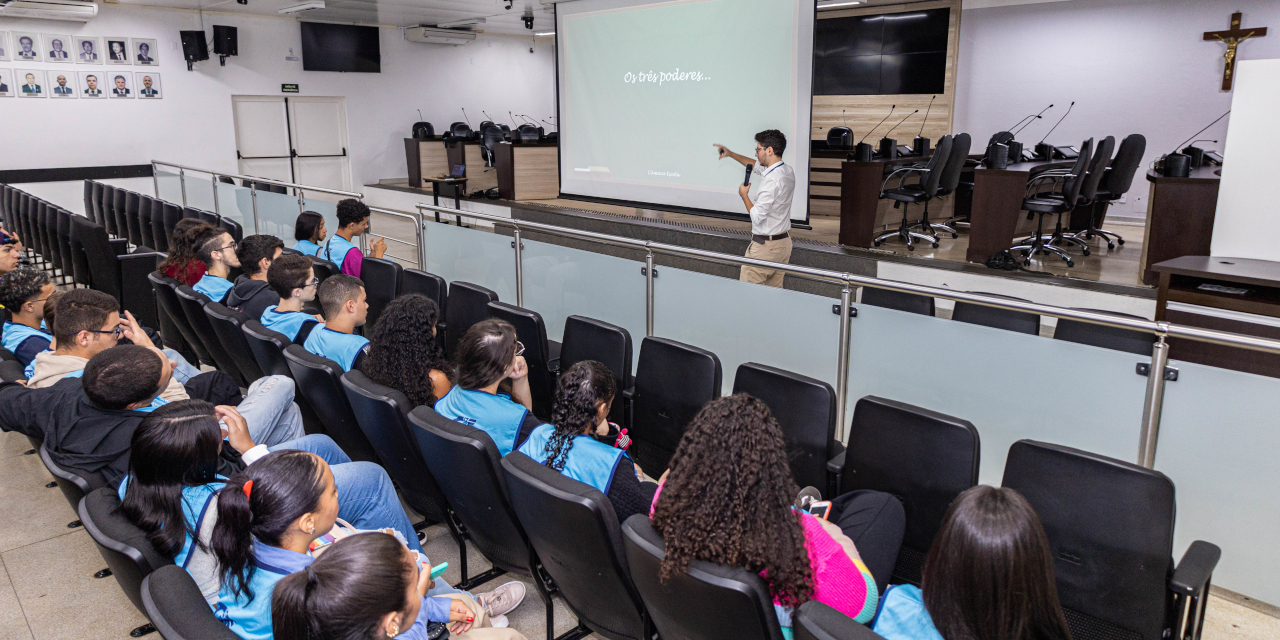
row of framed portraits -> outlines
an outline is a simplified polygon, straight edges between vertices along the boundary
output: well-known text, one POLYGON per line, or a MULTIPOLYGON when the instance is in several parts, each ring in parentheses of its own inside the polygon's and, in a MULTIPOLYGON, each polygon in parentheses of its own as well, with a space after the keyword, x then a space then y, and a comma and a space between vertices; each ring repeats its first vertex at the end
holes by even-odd
POLYGON ((77 72, 53 70, 0 68, 0 97, 71 99, 160 99, 164 96, 159 72, 145 72, 82 70, 77 72))
POLYGON ((15 31, 0 31, 0 61, 96 64, 159 66, 159 48, 155 39, 117 37, 80 36, 15 31))

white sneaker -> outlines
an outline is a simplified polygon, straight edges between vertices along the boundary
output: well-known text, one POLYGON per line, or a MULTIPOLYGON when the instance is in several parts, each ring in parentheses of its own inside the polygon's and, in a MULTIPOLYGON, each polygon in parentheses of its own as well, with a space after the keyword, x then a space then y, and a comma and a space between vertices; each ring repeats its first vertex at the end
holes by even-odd
POLYGON ((509 619, 504 615, 500 615, 498 616, 491 616, 489 620, 492 628, 507 628, 509 625, 509 619))
POLYGON ((524 583, 513 581, 502 585, 491 591, 477 595, 476 600, 481 605, 497 627, 496 619, 502 617, 520 604, 525 597, 526 589, 524 583))

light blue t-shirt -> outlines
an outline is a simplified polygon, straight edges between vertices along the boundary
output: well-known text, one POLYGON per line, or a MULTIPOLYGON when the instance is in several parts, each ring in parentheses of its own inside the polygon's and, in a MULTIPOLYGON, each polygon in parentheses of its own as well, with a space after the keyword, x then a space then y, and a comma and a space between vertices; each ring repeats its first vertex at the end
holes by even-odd
POLYGON ((468 390, 455 385, 445 396, 437 401, 434 410, 444 417, 484 431, 491 437, 501 457, 509 454, 517 444, 518 433, 528 411, 524 406, 513 401, 505 394, 496 395, 476 390, 468 390))
MULTIPOLYGON (((607 495, 617 466, 624 459, 630 460, 625 451, 600 442, 587 435, 578 435, 574 439, 566 457, 562 474, 589 485, 607 495)), ((547 458, 546 447, 556 428, 550 424, 544 424, 535 428, 518 450, 540 464, 545 464, 547 458)))
POLYGON ((881 608, 874 623, 872 630, 887 640, 944 640, 935 627, 923 601, 922 591, 917 587, 910 585, 894 585, 889 588, 882 599, 881 608))
POLYGON ((302 254, 309 256, 316 256, 321 248, 320 246, 308 240, 299 240, 292 248, 302 254))
POLYGON ((212 301, 221 303, 226 299, 227 295, 235 285, 231 282, 224 278, 206 273, 192 288, 196 291, 206 296, 212 301))
POLYGON ((359 355, 367 349, 370 340, 364 337, 331 330, 323 325, 312 330, 303 345, 306 350, 314 354, 330 359, 343 368, 344 372, 352 369, 359 355))
POLYGON ((336 233, 331 235, 316 255, 321 258, 337 265, 341 268, 345 260, 348 253, 353 249, 359 250, 355 245, 336 233))
POLYGON ((309 322, 319 323, 312 315, 299 311, 281 311, 277 309, 278 305, 271 305, 264 310, 260 319, 261 324, 266 328, 283 334, 292 341, 296 342, 301 328, 309 322))
MULTIPOLYGON (((227 478, 220 475, 215 475, 216 481, 208 484, 184 487, 182 491, 182 500, 185 519, 189 527, 189 531, 183 544, 174 559, 174 564, 181 566, 185 569, 192 550, 195 544, 195 537, 191 535, 192 530, 198 533, 212 504, 212 499, 225 484, 227 478)), ((117 491, 122 502, 125 498, 131 477, 126 475, 121 481, 117 491)))

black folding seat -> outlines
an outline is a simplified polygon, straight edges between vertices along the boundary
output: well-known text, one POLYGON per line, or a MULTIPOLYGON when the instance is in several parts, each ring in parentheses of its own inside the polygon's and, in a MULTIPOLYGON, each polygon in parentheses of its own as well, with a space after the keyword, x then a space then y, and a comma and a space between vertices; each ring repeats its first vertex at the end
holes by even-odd
POLYGON ((216 336, 234 363, 241 377, 247 385, 265 376, 254 357, 242 328, 243 323, 249 319, 241 313, 230 309, 219 303, 210 301, 204 305, 204 311, 211 323, 216 336))
POLYGON ((42 253, 45 258, 51 277, 56 277, 62 265, 61 256, 61 247, 57 237, 57 207, 49 203, 41 201, 39 212, 41 237, 43 246, 42 253))
POLYGON ((501 462, 514 509, 540 561, 579 620, 578 630, 587 633, 597 629, 603 636, 616 640, 651 640, 654 631, 638 591, 632 581, 622 543, 620 523, 608 498, 595 488, 566 476, 517 451, 505 456, 501 462))
POLYGON ((341 273, 340 267, 333 263, 310 255, 312 260, 314 273, 316 277, 321 283, 330 276, 341 273))
POLYGON ((19 222, 20 235, 29 259, 35 260, 39 253, 37 228, 32 220, 35 216, 33 211, 36 200, 32 195, 21 192, 18 199, 18 206, 17 210, 19 222))
POLYGON ((214 362, 205 362, 231 376, 242 387, 248 386, 241 377, 238 369, 215 332, 208 315, 204 313, 203 307, 209 301, 207 297, 185 285, 179 285, 176 289, 179 304, 185 315, 189 326, 214 362))
POLYGON ((74 256, 70 242, 72 219, 74 215, 70 211, 60 208, 54 208, 54 217, 56 224, 56 230, 55 235, 58 245, 59 267, 66 282, 74 282, 74 256))
POLYGON ((539 313, 497 301, 488 303, 489 317, 503 320, 515 326, 518 341, 524 345, 525 349, 523 356, 528 364, 528 378, 532 398, 534 415, 546 419, 550 418, 554 399, 556 375, 559 370, 560 343, 548 340, 544 323, 539 313))
POLYGON ((851 618, 826 604, 814 600, 810 600, 797 609, 793 616, 793 632, 796 640, 883 640, 883 637, 870 630, 867 626, 857 623, 851 618))
MULTIPOLYGON (((1080 321, 1062 318, 1058 320, 1053 337, 1054 339, 1122 351, 1149 357, 1157 337, 1153 333, 1104 326, 1080 321)), ((1083 310, 1139 320, 1146 320, 1140 316, 1115 312, 1087 309, 1083 310)))
POLYGON ((292 344, 286 335, 264 328, 258 320, 248 319, 241 325, 248 347, 260 370, 266 375, 284 375, 292 378, 292 373, 289 369, 283 354, 284 349, 292 344))
POLYGON ((560 367, 562 371, 581 361, 594 360, 605 364, 614 375, 619 392, 613 403, 609 419, 624 426, 629 426, 629 416, 623 392, 632 388, 632 368, 633 348, 630 334, 625 328, 587 317, 573 315, 566 318, 560 354, 560 367))
POLYGON ((733 393, 747 393, 765 403, 780 426, 787 444, 787 457, 795 480, 800 487, 813 486, 829 497, 834 496, 832 476, 828 471, 828 461, 843 451, 843 445, 836 439, 837 399, 834 389, 825 382, 781 369, 756 363, 745 363, 739 366, 735 375, 733 393))
MULTIPOLYGON (((952 315, 952 320, 1034 335, 1038 335, 1040 323, 1040 318, 1037 314, 1021 311, 991 307, 974 303, 962 302, 956 302, 952 315)), ((985 295, 1009 300, 1027 302, 1024 299, 992 293, 982 293, 985 295)))
POLYGON ((117 226, 115 210, 116 204, 115 194, 116 190, 114 186, 107 184, 103 184, 103 191, 100 203, 100 213, 102 217, 100 223, 111 237, 119 237, 117 226))
POLYGON ((158 304, 160 320, 159 327, 163 340, 167 346, 181 352, 194 364, 206 363, 214 366, 213 358, 191 326, 177 294, 177 289, 180 285, 179 281, 155 271, 148 275, 158 304))
POLYGON ((875 306, 924 315, 933 316, 935 312, 935 301, 934 297, 872 287, 862 287, 861 304, 875 306))
POLYGON ((856 490, 879 490, 897 497, 904 507, 906 522, 903 540, 890 582, 920 585, 924 560, 949 506, 956 496, 977 483, 980 458, 980 441, 976 428, 968 421, 903 403, 867 395, 855 405, 846 451, 832 460, 831 469, 839 474, 837 496, 856 490))
POLYGON ((83 180, 83 193, 84 215, 90 219, 96 221, 94 210, 95 199, 94 196, 94 181, 90 180, 83 180))
POLYGON ((140 194, 130 191, 125 191, 125 226, 129 242, 136 247, 146 246, 142 239, 140 214, 141 200, 140 194))
POLYGON ((243 229, 240 223, 225 217, 221 217, 217 222, 217 226, 219 226, 228 233, 229 233, 236 242, 240 242, 243 238, 243 229))
POLYGON ((104 207, 103 200, 105 186, 103 183, 92 181, 93 192, 92 199, 92 207, 91 212, 87 212, 88 217, 100 225, 104 225, 104 218, 103 211, 104 207))
POLYGON ((152 288, 147 278, 156 267, 158 254, 151 252, 129 254, 125 249, 125 239, 109 240, 104 228, 79 215, 72 218, 72 239, 78 239, 85 252, 94 288, 114 296, 119 300, 123 309, 130 311, 142 325, 153 328, 158 326, 158 316, 152 288))
POLYGON ((302 396, 323 425, 324 431, 355 461, 379 462, 379 456, 361 429, 341 383, 342 367, 331 360, 306 351, 301 345, 291 344, 284 349, 284 357, 296 383, 295 396, 302 396))
MULTIPOLYGON (((54 479, 73 511, 77 510, 82 499, 93 490, 108 486, 105 478, 99 473, 93 473, 59 466, 52 459, 47 448, 42 445, 37 447, 41 460, 54 479)), ((77 520, 67 525, 74 528, 80 526, 81 522, 77 520)))
POLYGON ((652 527, 647 514, 635 514, 623 523, 623 542, 632 577, 660 637, 693 640, 782 640, 783 636, 767 585, 760 576, 746 569, 692 560, 686 571, 675 572, 664 585, 660 580, 661 565, 666 548, 661 537, 652 527))
POLYGON ((367 300, 369 306, 364 331, 365 336, 372 336, 378 320, 387 304, 397 297, 402 268, 400 264, 390 260, 370 257, 364 257, 361 266, 361 280, 364 284, 367 300))
MULTIPOLYGON (((213 212, 197 209, 193 209, 201 220, 212 226, 216 227, 220 226, 221 219, 219 215, 213 212)), ((189 214, 188 217, 192 217, 189 214)))
POLYGON ((475 284, 455 280, 449 287, 447 308, 445 317, 448 330, 446 335, 445 350, 448 357, 453 357, 457 345, 461 338, 471 326, 489 317, 488 303, 499 301, 498 295, 493 291, 475 284))
POLYGON ((116 188, 113 192, 113 200, 112 211, 114 218, 116 229, 115 237, 128 240, 127 209, 127 197, 128 191, 122 188, 116 188))
POLYGON ((202 221, 206 221, 201 211, 201 210, 191 207, 187 207, 183 206, 182 217, 185 219, 189 218, 202 221))
POLYGON ((178 205, 164 202, 163 221, 164 232, 166 239, 166 243, 171 246, 173 242, 173 234, 176 224, 183 219, 183 209, 178 205))
POLYGON ((630 452, 634 460, 650 476, 657 477, 665 470, 687 426, 705 404, 721 395, 722 375, 721 363, 715 353, 664 338, 646 337, 642 342, 632 398, 629 434, 633 441, 630 452))
POLYGON ((1200 639, 1213 571, 1222 553, 1218 546, 1201 540, 1193 541, 1175 567, 1173 560, 1176 503, 1174 483, 1163 473, 1089 452, 1031 440, 1019 440, 1010 447, 1001 484, 1022 494, 1036 511, 1048 539, 1054 563, 1058 594, 1073 638, 1131 638, 1135 640, 1160 640, 1166 638, 1200 639))
POLYGON ((150 222, 149 231, 144 232, 144 238, 149 238, 154 244, 150 245, 158 251, 165 253, 169 252, 169 244, 165 229, 165 210, 167 203, 158 198, 150 198, 151 209, 147 216, 150 222))
POLYGON ((228 628, 213 612, 191 575, 184 568, 174 565, 166 565, 156 569, 143 579, 141 593, 146 614, 164 640, 239 640, 239 636, 228 628))
POLYGON ((81 240, 80 234, 76 230, 80 221, 90 224, 94 224, 88 218, 72 215, 67 219, 68 229, 68 248, 72 265, 72 278, 75 283, 92 288, 93 278, 87 254, 81 240))
MULTIPOLYGON (((121 501, 115 488, 102 488, 89 493, 79 505, 79 514, 87 532, 94 541, 125 594, 143 615, 147 614, 142 595, 142 584, 144 579, 157 568, 174 563, 161 555, 148 540, 146 533, 129 521, 120 510, 121 501)), ((136 637, 152 632, 155 628, 149 623, 131 632, 131 636, 136 637)))
POLYGON ((409 268, 401 271, 400 281, 398 289, 400 295, 415 293, 423 295, 435 302, 439 310, 439 320, 437 324, 437 342, 443 350, 447 331, 446 313, 447 291, 447 284, 444 278, 421 270, 409 268))
POLYGON ((154 204, 155 200, 148 196, 139 194, 138 210, 137 215, 141 245, 152 249, 159 250, 155 241, 152 229, 152 213, 155 207, 154 204))

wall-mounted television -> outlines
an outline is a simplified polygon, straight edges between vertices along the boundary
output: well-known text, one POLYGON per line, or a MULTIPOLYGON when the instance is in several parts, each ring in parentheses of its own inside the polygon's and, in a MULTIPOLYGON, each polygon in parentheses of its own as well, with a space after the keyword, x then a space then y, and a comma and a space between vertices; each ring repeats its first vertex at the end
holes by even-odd
POLYGON ((326 71, 380 73, 380 48, 379 31, 376 27, 306 22, 301 22, 302 58, 304 71, 326 71))
POLYGON ((814 51, 814 93, 821 95, 943 94, 945 81, 950 8, 936 9, 877 15, 861 15, 817 20, 814 51))

